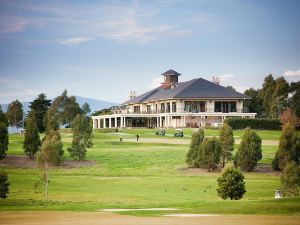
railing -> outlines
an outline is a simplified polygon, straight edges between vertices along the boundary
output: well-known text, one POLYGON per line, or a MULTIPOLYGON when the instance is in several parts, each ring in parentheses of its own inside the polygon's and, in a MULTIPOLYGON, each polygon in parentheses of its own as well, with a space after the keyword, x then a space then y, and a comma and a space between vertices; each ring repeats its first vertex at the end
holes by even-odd
MULTIPOLYGON (((115 111, 112 113, 117 114, 153 114, 170 113, 206 113, 226 113, 224 112, 214 112, 214 110, 211 110, 205 109, 205 111, 194 110, 188 111, 187 111, 182 108, 177 109, 175 112, 171 112, 168 110, 148 110, 140 111, 130 112, 126 110, 121 110, 115 111)), ((241 109, 237 109, 237 111, 235 112, 227 112, 229 116, 232 113, 249 113, 249 111, 245 108, 241 109)))

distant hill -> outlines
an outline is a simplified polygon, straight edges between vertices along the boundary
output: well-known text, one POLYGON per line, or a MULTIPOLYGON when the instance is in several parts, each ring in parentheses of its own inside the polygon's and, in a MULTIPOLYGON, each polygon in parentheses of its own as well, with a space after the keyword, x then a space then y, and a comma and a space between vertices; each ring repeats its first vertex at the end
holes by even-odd
MULTIPOLYGON (((108 108, 109 108, 112 106, 118 105, 118 103, 116 103, 100 100, 89 98, 82 97, 80 96, 76 96, 76 99, 80 106, 81 106, 86 102, 88 103, 91 109, 91 113, 92 112, 103 109, 108 108)), ((29 111, 29 107, 30 103, 28 102, 22 102, 23 108, 23 109, 25 112, 29 111)), ((2 109, 5 113, 7 110, 8 104, 1 104, 2 109)))

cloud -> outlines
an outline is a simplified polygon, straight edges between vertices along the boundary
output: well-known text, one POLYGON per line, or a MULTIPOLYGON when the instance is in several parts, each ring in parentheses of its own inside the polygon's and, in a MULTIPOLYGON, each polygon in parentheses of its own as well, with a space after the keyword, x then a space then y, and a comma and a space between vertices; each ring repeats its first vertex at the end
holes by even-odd
POLYGON ((175 4, 180 4, 182 0, 171 0, 165 1, 157 0, 150 3, 144 2, 134 1, 128 4, 114 2, 83 4, 71 4, 67 2, 57 2, 54 4, 43 2, 37 4, 9 1, 3 6, 3 11, 8 19, 4 20, 0 20, 0 31, 7 33, 14 33, 21 32, 33 27, 38 28, 44 28, 56 35, 71 37, 75 38, 63 39, 54 39, 61 44, 72 45, 77 45, 98 38, 103 38, 122 43, 131 43, 144 45, 157 40, 165 39, 186 37, 194 34, 192 27, 197 27, 196 33, 211 32, 216 31, 210 27, 215 27, 215 17, 206 13, 182 10, 178 12, 176 8, 172 8, 175 4), (165 20, 160 20, 163 15, 165 20))
POLYGON ((6 84, 12 82, 12 80, 7 78, 4 76, 0 76, 0 84, 6 84))
POLYGON ((300 70, 292 71, 293 70, 288 70, 284 72, 284 76, 287 77, 300 77, 300 70))
POLYGON ((28 96, 35 96, 41 93, 41 91, 33 89, 25 89, 24 91, 14 92, 4 92, 0 93, 0 97, 13 97, 28 96))
POLYGON ((79 44, 94 40, 96 38, 86 37, 74 37, 76 38, 63 39, 59 39, 57 40, 60 44, 67 45, 79 45, 79 44))
POLYGON ((155 77, 151 82, 149 86, 149 89, 153 89, 159 87, 163 81, 163 77, 161 76, 157 77, 155 77))
POLYGON ((4 35, 13 33, 17 33, 25 31, 30 28, 36 28, 41 27, 44 25, 43 24, 40 20, 36 20, 31 18, 17 15, 11 15, 11 14, 4 11, 3 12, 5 13, 1 13, 0 16, 0 35, 4 35))
POLYGON ((235 76, 231 74, 226 74, 218 76, 221 81, 224 82, 225 81, 232 80, 235 76))

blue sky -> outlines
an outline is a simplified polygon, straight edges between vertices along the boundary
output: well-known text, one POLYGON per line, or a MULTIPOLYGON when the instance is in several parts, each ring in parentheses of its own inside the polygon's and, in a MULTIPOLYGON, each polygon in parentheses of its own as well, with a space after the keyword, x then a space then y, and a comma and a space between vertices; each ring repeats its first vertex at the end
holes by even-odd
POLYGON ((160 84, 161 74, 171 68, 182 74, 181 81, 201 77, 211 80, 212 76, 220 76, 222 85, 231 85, 240 91, 253 87, 260 87, 265 76, 271 73, 276 77, 283 76, 290 82, 300 80, 300 1, 273 1, 192 0, 104 1, 26 1, 0 0, 0 103, 7 103, 17 98, 22 101, 32 100, 41 92, 46 93, 49 98, 57 96, 66 88, 70 94, 116 102, 122 102, 128 99, 130 90, 134 90, 139 94, 160 84))

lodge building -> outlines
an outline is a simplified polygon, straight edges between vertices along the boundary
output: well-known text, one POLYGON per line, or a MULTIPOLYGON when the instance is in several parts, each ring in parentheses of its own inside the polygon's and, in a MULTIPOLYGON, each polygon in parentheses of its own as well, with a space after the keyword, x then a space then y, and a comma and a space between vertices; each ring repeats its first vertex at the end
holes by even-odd
POLYGON ((131 92, 129 100, 116 107, 112 107, 112 114, 108 115, 92 116, 93 124, 93 128, 117 128, 138 127, 161 128, 179 128, 192 127, 215 126, 222 124, 225 119, 231 117, 255 118, 256 113, 247 113, 244 107, 244 101, 251 98, 245 95, 228 88, 221 86, 217 78, 213 78, 212 82, 201 78, 194 79, 184 82, 179 82, 179 77, 181 74, 173 70, 170 70, 162 74, 164 81, 161 86, 136 97, 134 92, 131 92))

